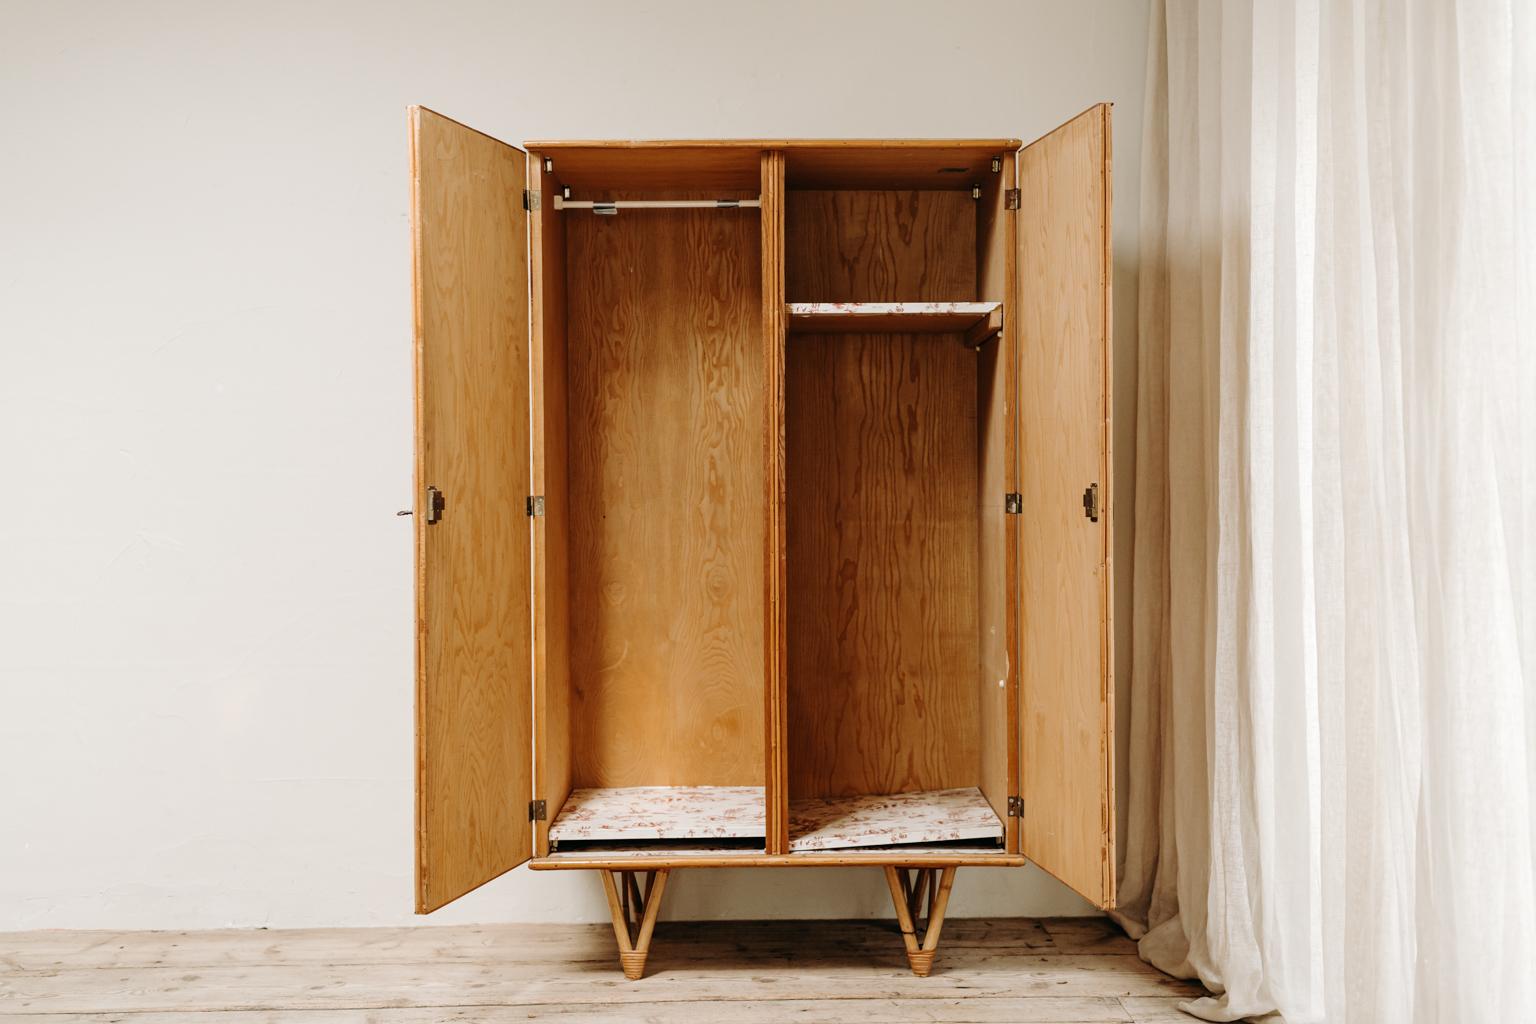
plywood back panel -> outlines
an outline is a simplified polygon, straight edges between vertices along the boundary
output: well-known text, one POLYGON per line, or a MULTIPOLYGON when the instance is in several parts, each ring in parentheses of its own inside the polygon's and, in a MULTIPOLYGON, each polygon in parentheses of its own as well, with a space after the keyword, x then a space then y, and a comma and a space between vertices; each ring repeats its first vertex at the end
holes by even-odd
POLYGON ((520 202, 525 176, 524 153, 429 111, 417 107, 410 111, 416 375, 417 691, 417 912, 435 909, 517 865, 531 855, 532 837, 525 807, 531 793, 531 569, 529 528, 524 506, 530 481, 527 219, 520 202), (430 485, 447 499, 440 523, 429 524, 424 492, 430 485))
POLYGON ((789 345, 787 390, 789 737, 789 786, 793 797, 826 797, 963 787, 977 785, 977 566, 975 356, 953 335, 868 335, 794 336, 789 345))
POLYGON ((589 786, 764 784, 764 514, 761 259, 757 210, 628 211, 611 217, 566 210, 568 326, 572 752, 574 785, 589 786))
POLYGON ((623 190, 654 192, 694 189, 726 189, 751 190, 754 197, 759 183, 759 149, 753 147, 682 145, 666 147, 631 147, 618 144, 597 144, 570 146, 534 143, 529 147, 537 155, 550 157, 562 182, 586 199, 592 191, 623 190))
POLYGON ((1113 710, 1111 595, 1110 347, 1110 127, 1108 104, 1095 107, 1022 150, 1019 157, 1020 473, 1024 512, 1021 543, 1022 787, 1025 803, 1023 853, 1101 907, 1114 901, 1113 710), (1101 510, 1098 523, 1084 516, 1082 492, 1097 483, 1101 510))
MULTIPOLYGON (((547 202, 529 216, 533 254, 531 286, 533 385, 533 492, 544 497, 546 514, 533 520, 535 621, 536 797, 545 800, 550 816, 536 825, 536 852, 541 856, 548 854, 548 826, 571 792, 569 633, 570 594, 569 553, 571 510, 568 481, 565 254, 565 226, 562 216, 547 202)), ((542 170, 542 160, 529 160, 531 186, 545 196, 557 194, 561 184, 557 175, 542 170)))
POLYGON ((976 204, 967 192, 921 191, 790 191, 786 214, 786 283, 790 302, 960 301, 976 298, 976 204))
POLYGON ((977 256, 980 295, 1005 302, 1002 333, 978 352, 976 390, 978 425, 977 469, 979 522, 978 619, 979 788, 1006 827, 1005 848, 1017 851, 1018 818, 1007 816, 1008 797, 1017 795, 1018 755, 1017 593, 1016 589, 1018 517, 1006 514, 1006 494, 1017 490, 1016 453, 1016 317, 1007 298, 1013 286, 1017 249, 1015 215, 1006 209, 1005 190, 1014 184, 1014 154, 1007 154, 998 173, 988 178, 978 205, 977 256))

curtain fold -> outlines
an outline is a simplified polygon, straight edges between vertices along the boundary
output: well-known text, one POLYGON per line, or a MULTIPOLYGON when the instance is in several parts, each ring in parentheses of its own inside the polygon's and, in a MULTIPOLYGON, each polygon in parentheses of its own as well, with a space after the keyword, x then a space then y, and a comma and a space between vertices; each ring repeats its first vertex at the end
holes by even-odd
POLYGON ((1288 1021, 1489 1021, 1525 1018, 1536 1008, 1536 302, 1536 20, 1528 0, 1165 1, 1152 9, 1142 187, 1130 797, 1118 916, 1153 964, 1221 992, 1188 1008, 1209 1021, 1279 1013, 1288 1021))

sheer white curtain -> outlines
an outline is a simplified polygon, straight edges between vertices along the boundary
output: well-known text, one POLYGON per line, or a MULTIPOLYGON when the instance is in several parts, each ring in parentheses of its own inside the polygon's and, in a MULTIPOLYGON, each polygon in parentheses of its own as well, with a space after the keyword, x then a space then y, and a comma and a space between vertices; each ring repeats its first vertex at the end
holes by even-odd
POLYGON ((1151 962, 1225 993, 1189 1008, 1212 1021, 1279 1011, 1291 1022, 1499 1022, 1536 1017, 1536 269, 1536 14, 1525 0, 1168 0, 1154 4, 1144 148, 1130 814, 1121 878, 1122 918, 1151 962))

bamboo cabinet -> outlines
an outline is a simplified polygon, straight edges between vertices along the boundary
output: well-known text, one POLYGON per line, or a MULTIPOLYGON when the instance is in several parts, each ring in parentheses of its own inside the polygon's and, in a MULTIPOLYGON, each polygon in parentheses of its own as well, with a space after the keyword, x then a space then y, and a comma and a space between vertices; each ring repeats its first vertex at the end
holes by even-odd
POLYGON ((517 149, 422 108, 411 109, 416 380, 417 754, 417 910, 429 913, 516 866, 596 871, 608 899, 625 974, 640 977, 670 873, 690 868, 861 865, 884 870, 913 971, 928 973, 957 868, 1039 865, 1102 908, 1114 904, 1110 390, 1110 110, 1106 103, 1022 148, 1016 140, 539 142, 517 149))

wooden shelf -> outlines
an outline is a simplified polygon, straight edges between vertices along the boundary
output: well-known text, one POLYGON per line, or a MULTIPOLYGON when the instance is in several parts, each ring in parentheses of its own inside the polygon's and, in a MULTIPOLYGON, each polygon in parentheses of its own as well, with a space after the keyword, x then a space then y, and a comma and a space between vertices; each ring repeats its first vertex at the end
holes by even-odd
POLYGON ((699 840, 765 837, 764 790, 760 787, 693 786, 689 787, 633 787, 577 789, 572 792, 550 826, 548 835, 551 842, 568 841, 596 842, 650 840, 699 840))
POLYGON ((787 303, 789 333, 952 333, 965 335, 967 343, 976 347, 998 333, 1002 326, 1001 302, 868 302, 864 303, 787 303))
POLYGON ((989 839, 1000 840, 1004 837, 1004 826, 978 788, 967 788, 873 796, 831 798, 791 799, 790 806, 791 853, 818 850, 920 844, 989 839))

